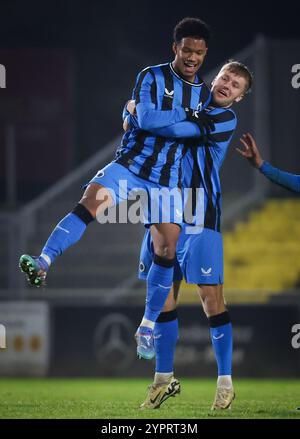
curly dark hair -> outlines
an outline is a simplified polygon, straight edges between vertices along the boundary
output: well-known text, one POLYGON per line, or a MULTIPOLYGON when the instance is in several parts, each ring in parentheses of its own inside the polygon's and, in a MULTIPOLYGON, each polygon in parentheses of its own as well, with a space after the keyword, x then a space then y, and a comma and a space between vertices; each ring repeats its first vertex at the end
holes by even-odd
POLYGON ((179 22, 174 28, 173 37, 176 44, 179 44, 183 38, 192 37, 196 39, 203 39, 207 46, 210 38, 210 29, 208 25, 203 21, 201 19, 197 18, 186 17, 179 22))

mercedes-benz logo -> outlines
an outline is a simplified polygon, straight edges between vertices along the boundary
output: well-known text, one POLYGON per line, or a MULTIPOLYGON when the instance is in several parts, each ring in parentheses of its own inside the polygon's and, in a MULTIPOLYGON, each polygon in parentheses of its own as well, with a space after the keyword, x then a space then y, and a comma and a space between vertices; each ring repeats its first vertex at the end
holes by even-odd
POLYGON ((97 360, 103 369, 107 369, 111 372, 115 371, 126 370, 135 358, 135 345, 134 336, 135 330, 129 318, 119 313, 113 313, 102 319, 96 327, 94 335, 94 350, 97 360))

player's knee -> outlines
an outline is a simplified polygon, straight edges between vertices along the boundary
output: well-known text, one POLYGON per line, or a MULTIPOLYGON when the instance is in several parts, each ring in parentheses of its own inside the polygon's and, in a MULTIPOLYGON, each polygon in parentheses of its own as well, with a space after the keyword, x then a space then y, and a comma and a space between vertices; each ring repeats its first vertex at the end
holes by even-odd
POLYGON ((163 308, 162 312, 169 312, 175 309, 176 309, 176 304, 175 302, 171 303, 172 302, 168 303, 166 302, 163 308))
POLYGON ((174 295, 173 288, 172 288, 166 300, 163 308, 163 312, 168 312, 173 310, 176 309, 176 301, 174 295))
POLYGON ((209 300, 204 301, 203 304, 205 314, 208 316, 216 315, 222 312, 223 310, 220 305, 217 301, 208 299, 209 300))
POLYGON ((93 217, 94 219, 96 216, 96 214, 98 206, 97 201, 89 197, 85 197, 83 196, 79 202, 79 204, 83 205, 90 213, 93 217))
POLYGON ((207 316, 215 315, 220 313, 224 311, 225 309, 224 299, 220 289, 214 285, 209 286, 201 286, 199 289, 199 293, 201 297, 204 311, 207 316))
POLYGON ((99 185, 93 185, 89 186, 84 193, 79 203, 83 205, 91 214, 95 218, 99 212, 99 209, 104 210, 109 207, 112 203, 111 197, 107 189, 99 185))
POLYGON ((168 243, 160 243, 162 244, 158 244, 154 247, 155 253, 156 254, 161 257, 164 258, 168 259, 172 259, 175 257, 176 251, 176 245, 175 245, 168 243))

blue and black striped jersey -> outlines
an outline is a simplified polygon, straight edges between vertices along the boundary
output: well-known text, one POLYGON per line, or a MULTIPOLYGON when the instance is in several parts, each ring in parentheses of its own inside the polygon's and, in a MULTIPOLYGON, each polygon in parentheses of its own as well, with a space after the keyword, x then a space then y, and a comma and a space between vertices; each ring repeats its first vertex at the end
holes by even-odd
POLYGON ((192 223, 203 224, 204 228, 220 231, 221 215, 221 188, 219 172, 225 157, 230 142, 233 136, 237 123, 237 119, 233 110, 225 108, 209 106, 205 111, 209 113, 215 124, 215 129, 210 136, 210 140, 201 144, 201 139, 192 139, 188 142, 190 146, 182 161, 182 188, 191 188, 192 202, 192 213, 195 217, 196 211, 196 192, 197 188, 203 188, 201 193, 204 193, 204 204, 203 209, 198 210, 204 218, 197 219, 192 223))
POLYGON ((136 103, 138 126, 132 127, 123 137, 121 145, 117 151, 115 161, 124 166, 140 177, 167 187, 176 187, 181 185, 181 177, 180 172, 182 158, 186 150, 183 139, 171 138, 153 134, 151 130, 170 126, 186 120, 185 107, 200 110, 206 108, 210 100, 210 91, 201 78, 197 76, 193 84, 181 78, 174 70, 171 63, 146 68, 138 75, 133 95, 136 103))

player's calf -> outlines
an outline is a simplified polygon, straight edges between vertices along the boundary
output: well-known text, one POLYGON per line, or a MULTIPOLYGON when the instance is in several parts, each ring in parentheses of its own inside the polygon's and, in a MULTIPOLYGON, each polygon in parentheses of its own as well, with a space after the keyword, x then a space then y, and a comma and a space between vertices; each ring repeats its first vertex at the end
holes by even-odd
POLYGON ((45 279, 50 266, 58 256, 62 254, 72 245, 79 241, 87 226, 94 218, 86 208, 82 204, 77 204, 73 211, 63 218, 54 229, 48 239, 39 257, 31 256, 27 254, 21 256, 19 262, 19 266, 22 272, 26 274, 28 282, 32 285, 38 287, 46 285, 45 279))

